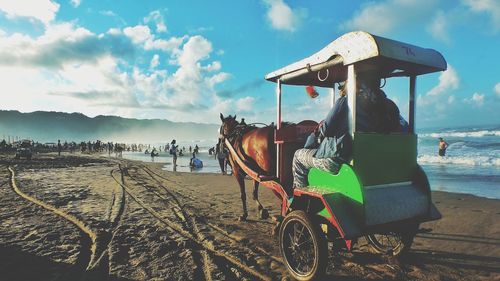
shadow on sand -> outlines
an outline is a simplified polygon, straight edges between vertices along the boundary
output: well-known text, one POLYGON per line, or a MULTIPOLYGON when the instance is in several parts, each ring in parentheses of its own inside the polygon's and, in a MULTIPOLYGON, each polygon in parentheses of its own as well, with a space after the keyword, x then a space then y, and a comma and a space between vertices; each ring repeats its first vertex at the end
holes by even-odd
POLYGON ((107 280, 112 281, 128 281, 129 279, 112 276, 106 271, 98 269, 91 271, 87 271, 79 266, 71 265, 64 263, 56 262, 51 260, 46 257, 36 255, 28 252, 24 252, 21 248, 13 246, 0 246, 0 279, 14 281, 28 281, 32 280, 63 281, 69 280, 80 281, 88 281, 92 280, 101 281, 107 280))
MULTIPOLYGON (((395 258, 364 251, 356 251, 334 256, 330 255, 329 266, 337 269, 330 270, 324 280, 339 280, 343 281, 366 280, 396 280, 405 279, 409 267, 413 266, 421 269, 429 266, 438 265, 448 267, 454 270, 459 269, 472 270, 494 274, 500 271, 500 257, 496 257, 456 253, 443 251, 421 250, 412 250, 404 256, 399 258, 395 258), (363 269, 364 274, 371 272, 373 268, 378 268, 373 273, 362 277, 357 274, 353 277, 347 276, 356 266, 350 269, 344 268, 343 265, 347 263, 357 265, 363 269), (388 276, 380 276, 381 271, 391 271, 391 275, 395 278, 388 278, 388 276)), ((478 243, 486 244, 496 246, 500 245, 500 240, 495 238, 489 238, 472 236, 432 233, 434 234, 419 234, 419 238, 465 242, 473 244, 478 243)))
POLYGON ((417 235, 418 238, 429 239, 449 241, 461 242, 470 243, 488 244, 496 246, 500 246, 500 239, 496 238, 483 237, 467 235, 456 234, 438 233, 434 233, 422 233, 417 235))
MULTIPOLYGON (((409 261, 416 265, 421 264, 437 264, 467 269, 479 270, 489 272, 500 272, 500 258, 496 257, 475 255, 440 251, 420 250, 415 250, 410 252, 408 257, 409 261)), ((428 239, 445 241, 449 241, 468 244, 472 247, 477 244, 490 245, 492 247, 496 247, 500 246, 500 239, 496 238, 483 237, 458 234, 436 233, 423 233, 416 236, 422 239, 428 239)))

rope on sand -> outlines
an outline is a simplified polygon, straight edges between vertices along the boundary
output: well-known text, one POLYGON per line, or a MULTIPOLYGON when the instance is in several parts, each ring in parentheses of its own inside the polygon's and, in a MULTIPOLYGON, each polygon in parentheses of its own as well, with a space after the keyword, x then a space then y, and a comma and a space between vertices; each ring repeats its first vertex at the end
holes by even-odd
POLYGON ((77 227, 83 232, 88 235, 92 243, 90 248, 91 256, 88 264, 86 269, 89 270, 92 264, 95 257, 96 247, 96 241, 97 235, 87 226, 81 221, 72 215, 66 213, 59 209, 29 195, 21 191, 18 187, 15 181, 15 172, 9 165, 8 169, 10 173, 11 186, 16 193, 23 198, 41 207, 58 215, 72 223, 77 227))

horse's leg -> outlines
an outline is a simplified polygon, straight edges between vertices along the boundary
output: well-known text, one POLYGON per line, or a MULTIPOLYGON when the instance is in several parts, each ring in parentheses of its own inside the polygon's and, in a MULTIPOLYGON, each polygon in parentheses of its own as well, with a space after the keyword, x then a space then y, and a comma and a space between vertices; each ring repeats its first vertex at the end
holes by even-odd
POLYGON ((241 168, 237 165, 236 161, 230 156, 228 160, 231 164, 232 169, 232 173, 235 178, 237 181, 240 188, 240 192, 242 203, 243 210, 243 214, 239 218, 240 221, 245 221, 248 216, 247 208, 246 203, 246 196, 245 185, 244 181, 245 175, 241 168))
POLYGON ((244 221, 246 220, 248 215, 246 201, 246 195, 244 179, 244 175, 242 174, 240 169, 237 169, 234 171, 233 172, 236 178, 240 188, 240 193, 242 202, 243 212, 243 216, 242 214, 239 218, 240 221, 244 221))
POLYGON ((259 182, 255 180, 254 180, 253 199, 255 202, 257 206, 260 213, 260 218, 263 219, 267 219, 269 215, 267 209, 264 208, 260 202, 258 196, 258 192, 259 182))

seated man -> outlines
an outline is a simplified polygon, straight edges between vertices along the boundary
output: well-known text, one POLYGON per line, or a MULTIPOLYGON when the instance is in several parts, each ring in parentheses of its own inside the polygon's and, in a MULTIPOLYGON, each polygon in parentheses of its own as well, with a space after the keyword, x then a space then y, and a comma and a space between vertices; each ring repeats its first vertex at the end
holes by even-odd
MULTIPOLYGON (((308 186, 308 173, 311 168, 316 168, 336 174, 343 163, 347 163, 351 160, 352 154, 352 140, 348 128, 348 107, 347 103, 345 83, 339 86, 340 92, 340 96, 335 105, 328 114, 325 120, 321 122, 317 131, 309 136, 303 149, 300 149, 295 152, 292 166, 292 170, 294 175, 294 187, 301 188, 308 186), (318 148, 317 135, 321 141, 318 148)), ((382 90, 379 89, 381 79, 371 73, 358 76, 357 83, 356 116, 356 131, 363 132, 378 132, 382 133, 389 132, 391 127, 389 119, 393 119, 393 115, 397 114, 397 121, 399 125, 399 110, 387 110, 389 102, 382 90)))
POLYGON ((408 132, 408 123, 403 119, 397 106, 392 100, 388 98, 384 92, 380 87, 380 83, 381 79, 375 74, 371 73, 361 76, 358 80, 358 91, 356 103, 357 118, 356 125, 356 132, 375 132, 379 133, 402 132, 408 132))
MULTIPOLYGON (((293 160, 292 169, 294 176, 294 188, 299 188, 308 186, 308 182, 307 178, 309 169, 314 167, 319 169, 336 173, 339 171, 341 164, 349 161, 351 156, 351 138, 348 131, 348 108, 346 94, 345 83, 340 87, 340 97, 333 108, 328 114, 326 119, 320 123, 318 130, 311 134, 308 138, 304 149, 300 149, 295 152, 293 160), (316 136, 318 133, 324 139, 316 150, 317 145, 316 136)), ((317 95, 311 97, 316 97, 317 95)))

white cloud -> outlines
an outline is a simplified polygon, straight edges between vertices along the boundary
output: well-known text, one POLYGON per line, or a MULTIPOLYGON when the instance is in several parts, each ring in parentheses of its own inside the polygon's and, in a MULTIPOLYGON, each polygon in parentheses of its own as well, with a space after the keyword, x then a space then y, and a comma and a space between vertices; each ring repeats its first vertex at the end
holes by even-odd
POLYGON ((498 1, 499 0, 462 0, 463 3, 472 11, 478 13, 485 13, 490 14, 493 25, 494 30, 496 31, 500 30, 500 5, 498 1))
POLYGON ((150 65, 150 69, 155 69, 159 64, 159 55, 157 54, 155 54, 151 60, 150 65))
POLYGON ((363 30, 377 34, 386 34, 398 27, 402 26, 407 27, 410 22, 421 24, 425 24, 424 20, 429 18, 435 9, 437 2, 436 0, 386 0, 384 1, 374 1, 362 6, 361 10, 357 11, 352 19, 345 22, 341 25, 343 30, 363 30))
POLYGON ((100 58, 94 63, 66 64, 59 70, 53 70, 28 66, 0 66, 0 75, 9 81, 2 82, 2 87, 8 89, 8 93, 16 96, 3 104, 6 108, 19 109, 24 111, 47 110, 70 112, 82 112, 90 115, 103 114, 103 107, 133 107, 139 105, 130 87, 127 75, 120 71, 117 66, 117 60, 109 56, 100 58))
POLYGON ((439 84, 430 90, 426 95, 429 96, 435 96, 440 95, 446 93, 450 92, 449 91, 458 89, 460 84, 460 80, 457 73, 454 68, 450 65, 448 65, 448 69, 440 74, 439 79, 439 84))
POLYGON ((112 35, 118 35, 122 33, 120 29, 116 28, 111 28, 105 33, 112 35))
POLYGON ((216 85, 221 83, 229 79, 230 77, 229 73, 221 72, 206 78, 206 82, 209 87, 212 88, 216 85))
POLYGON ((160 12, 157 10, 150 12, 150 14, 146 17, 144 18, 144 22, 147 23, 148 23, 152 22, 156 24, 156 32, 167 32, 167 27, 164 22, 164 19, 160 12))
POLYGON ((484 94, 474 93, 472 97, 472 101, 473 101, 477 104, 479 105, 483 105, 484 101, 484 94))
POLYGON ((220 61, 215 61, 209 64, 205 67, 201 68, 204 70, 210 72, 214 71, 218 71, 220 70, 222 65, 221 65, 220 61))
POLYGON ((167 40, 163 39, 154 39, 154 35, 145 41, 144 45, 144 49, 147 50, 154 50, 171 51, 179 47, 187 37, 188 36, 178 37, 172 37, 167 40))
POLYGON ((294 32, 298 27, 306 16, 306 11, 302 9, 293 9, 284 2, 284 0, 264 0, 264 3, 268 8, 266 16, 271 25, 271 27, 277 30, 284 31, 294 32))
POLYGON ((423 109, 417 111, 422 121, 426 122, 430 122, 431 119, 442 118, 454 110, 451 108, 459 106, 455 101, 457 96, 455 92, 460 87, 460 80, 458 75, 454 68, 450 65, 448 65, 448 69, 439 75, 439 83, 425 94, 417 96, 417 108, 423 109))
POLYGON ((212 52, 212 46, 211 42, 202 36, 193 36, 185 43, 181 52, 177 54, 177 62, 181 67, 185 66, 194 67, 198 61, 208 58, 210 53, 212 52))
POLYGON ((239 112, 249 112, 253 111, 254 103, 255 103, 255 99, 256 98, 247 96, 248 97, 241 98, 236 101, 236 107, 239 112))
POLYGON ((498 98, 499 97, 500 99, 500 82, 499 82, 495 85, 494 90, 498 98))
POLYGON ((71 5, 76 8, 77 7, 81 4, 81 0, 70 0, 71 5))
POLYGON ((484 103, 485 96, 486 95, 475 92, 471 97, 472 98, 467 98, 463 100, 467 103, 470 103, 475 105, 479 107, 481 107, 484 103))
MULTIPOLYGON (((20 98, 12 99, 14 103, 24 100, 32 101, 28 104, 22 103, 23 110, 53 110, 68 111, 71 106, 65 107, 76 98, 83 100, 87 105, 110 104, 126 106, 137 105, 135 98, 127 83, 127 74, 118 67, 119 58, 114 55, 128 55, 123 46, 116 47, 113 38, 102 34, 98 36, 85 29, 69 23, 63 23, 48 26, 44 34, 36 38, 32 38, 26 35, 16 34, 6 37, 0 37, 0 75, 10 81, 1 85, 20 98), (119 50, 113 53, 115 47, 119 50), (44 100, 52 102, 48 103, 44 100)), ((116 41, 124 44, 123 40, 116 41)))
POLYGON ((155 36, 151 32, 150 27, 143 25, 137 25, 133 27, 127 27, 123 29, 123 33, 132 40, 132 42, 139 45, 143 44, 145 50, 156 50, 171 51, 179 47, 188 36, 178 37, 172 37, 167 40, 163 39, 155 39, 155 36))
POLYGON ((142 25, 137 25, 133 27, 128 27, 124 28, 123 33, 132 40, 133 43, 139 44, 143 43, 152 38, 152 35, 148 26, 142 25))
POLYGON ((167 89, 170 89, 175 104, 194 104, 198 102, 204 87, 204 81, 202 74, 202 67, 200 61, 207 59, 212 51, 212 43, 202 36, 195 36, 189 38, 187 42, 183 45, 181 49, 174 52, 174 58, 171 63, 179 66, 176 72, 165 81, 167 89))
POLYGON ((29 0, 0 0, 0 10, 6 14, 8 18, 25 17, 35 19, 40 21, 44 24, 47 25, 54 20, 59 9, 60 5, 57 3, 50 0, 39 0, 35 1, 29 0))
POLYGON ((448 25, 449 25, 445 14, 441 11, 439 11, 435 16, 428 28, 429 33, 436 39, 440 41, 447 42, 451 41, 450 40, 448 33, 448 25))
POLYGON ((236 100, 218 100, 214 88, 231 78, 231 74, 222 71, 222 62, 211 60, 213 50, 212 43, 204 36, 156 38, 147 25, 128 26, 122 29, 112 28, 102 34, 96 34, 87 29, 77 26, 75 22, 61 22, 47 25, 42 35, 34 36, 18 33, 8 34, 0 31, 0 77, 9 80, 2 83, 2 89, 17 95, 2 105, 4 109, 16 109, 24 111, 45 110, 80 112, 92 116, 100 114, 124 114, 129 117, 166 118, 176 121, 187 120, 206 123, 218 122, 215 109, 236 108, 236 100), (151 56, 143 50, 162 50, 163 52, 151 56), (167 72, 167 65, 160 64, 160 58, 171 61, 167 72), (194 110, 204 114, 193 114, 194 110), (141 66, 144 61, 149 65, 141 66))
POLYGON ((17 65, 32 66, 56 69, 67 63, 84 62, 89 62, 96 61, 99 57, 107 55, 116 55, 122 57, 128 57, 134 55, 134 47, 131 41, 119 34, 115 35, 109 33, 97 35, 82 27, 76 27, 70 23, 62 23, 60 24, 51 24, 40 37, 32 38, 24 34, 15 33, 9 36, 0 37, 0 65, 17 65))

